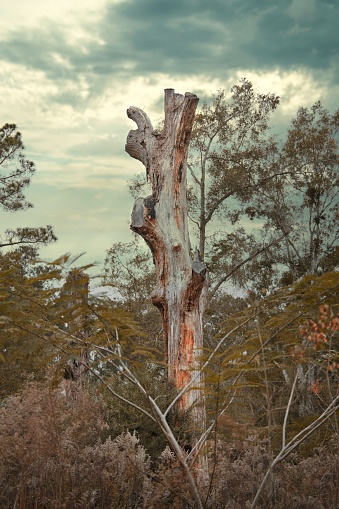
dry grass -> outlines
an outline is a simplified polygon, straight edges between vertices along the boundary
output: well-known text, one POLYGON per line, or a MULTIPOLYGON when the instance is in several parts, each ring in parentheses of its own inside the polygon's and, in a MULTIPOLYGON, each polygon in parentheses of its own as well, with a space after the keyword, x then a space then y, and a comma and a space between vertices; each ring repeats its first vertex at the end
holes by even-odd
MULTIPOLYGON (((111 438, 109 426, 106 421, 107 410, 103 401, 97 396, 71 382, 67 382, 55 390, 32 384, 21 393, 4 401, 0 409, 0 509, 133 509, 158 509, 164 507, 179 509, 194 507, 181 470, 173 454, 167 447, 155 465, 151 464, 150 458, 135 434, 127 432, 111 438)), ((296 452, 278 467, 264 493, 257 509, 337 509, 339 505, 339 462, 337 451, 328 447, 319 447, 307 458, 296 452)), ((252 436, 244 440, 239 438, 229 442, 218 440, 217 445, 217 462, 211 492, 205 507, 216 509, 244 509, 249 508, 270 461, 267 442, 252 436)))

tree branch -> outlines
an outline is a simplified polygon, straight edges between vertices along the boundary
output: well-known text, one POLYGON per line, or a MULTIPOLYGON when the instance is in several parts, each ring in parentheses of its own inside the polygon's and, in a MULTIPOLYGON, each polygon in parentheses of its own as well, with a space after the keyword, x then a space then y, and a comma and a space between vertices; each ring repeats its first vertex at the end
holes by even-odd
POLYGON ((248 262, 254 259, 258 256, 263 252, 277 244, 285 237, 290 233, 289 230, 288 232, 284 232, 281 236, 269 243, 269 244, 258 250, 243 261, 238 264, 219 281, 211 291, 210 294, 210 299, 212 299, 217 291, 223 283, 227 281, 236 271, 248 262))

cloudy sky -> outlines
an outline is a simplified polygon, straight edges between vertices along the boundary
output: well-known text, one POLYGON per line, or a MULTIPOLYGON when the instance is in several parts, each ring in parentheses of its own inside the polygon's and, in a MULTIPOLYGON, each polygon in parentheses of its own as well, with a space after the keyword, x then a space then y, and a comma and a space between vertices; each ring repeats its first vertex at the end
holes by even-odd
POLYGON ((131 104, 143 108, 155 123, 162 117, 163 88, 174 88, 178 93, 193 92, 202 99, 221 88, 228 90, 242 77, 250 79, 260 93, 273 92, 281 96, 282 102, 272 122, 279 131, 286 127, 299 106, 308 106, 319 99, 333 112, 339 106, 339 0, 17 0, 12 2, 1 2, 0 31, 0 123, 12 122, 18 125, 23 135, 27 157, 36 162, 37 171, 27 195, 34 204, 34 209, 23 213, 1 214, 2 227, 53 225, 59 241, 41 252, 51 260, 66 252, 77 254, 86 250, 85 262, 103 262, 105 252, 113 242, 130 240, 128 221, 134 200, 129 196, 126 182, 143 167, 124 152, 126 135, 134 125, 126 116, 126 110, 131 104))

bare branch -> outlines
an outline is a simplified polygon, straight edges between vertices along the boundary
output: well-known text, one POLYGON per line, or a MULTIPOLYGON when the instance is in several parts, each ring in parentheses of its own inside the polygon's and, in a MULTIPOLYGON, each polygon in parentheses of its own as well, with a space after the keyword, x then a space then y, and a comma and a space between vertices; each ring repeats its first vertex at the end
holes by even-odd
MULTIPOLYGON (((338 395, 315 421, 305 428, 289 441, 286 445, 282 445, 281 450, 269 467, 261 483, 251 506, 251 509, 255 508, 261 496, 263 490, 274 468, 292 452, 297 447, 329 419, 339 408, 339 397, 338 395)), ((294 391, 296 380, 295 378, 291 393, 294 391)), ((282 433, 286 433, 286 429, 284 429, 282 433)), ((289 410, 289 405, 285 411, 289 410)))
POLYGON ((286 445, 286 431, 287 421, 289 413, 293 398, 297 381, 298 377, 298 372, 296 372, 296 373, 293 385, 291 390, 289 399, 288 404, 286 408, 283 425, 282 438, 282 448, 284 449, 286 445))

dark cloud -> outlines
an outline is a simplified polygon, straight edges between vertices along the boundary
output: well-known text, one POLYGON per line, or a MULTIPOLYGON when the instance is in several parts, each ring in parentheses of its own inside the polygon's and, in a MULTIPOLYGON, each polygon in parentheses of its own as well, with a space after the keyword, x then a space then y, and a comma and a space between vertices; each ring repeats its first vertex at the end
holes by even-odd
POLYGON ((314 10, 307 10, 307 3, 303 2, 306 10, 296 10, 283 8, 282 2, 278 9, 267 11, 260 16, 257 26, 257 35, 254 46, 249 43, 245 46, 254 58, 256 63, 262 68, 277 66, 287 69, 294 68, 327 69, 334 65, 338 65, 339 47, 338 21, 339 13, 339 3, 335 5, 318 0, 314 5, 314 10), (293 17, 294 12, 299 15, 293 17))
MULTIPOLYGON (((337 25, 339 17, 339 2, 320 0, 296 0, 283 2, 279 0, 192 0, 164 2, 157 0, 132 0, 115 4, 107 5, 99 22, 86 26, 86 31, 94 36, 83 41, 82 47, 68 41, 67 30, 50 22, 42 28, 9 32, 7 39, 0 42, 0 59, 23 64, 28 68, 42 70, 52 80, 77 82, 82 76, 89 85, 89 94, 99 94, 113 79, 127 81, 136 76, 149 76, 155 73, 166 73, 172 75, 201 75, 212 77, 224 78, 239 68, 253 70, 284 69, 330 70, 335 80, 339 66, 339 39, 337 25)), ((53 100, 75 105, 83 100, 77 93, 64 90, 53 100)))
POLYGON ((130 54, 135 56, 137 69, 148 71, 168 71, 178 73, 196 73, 196 64, 201 74, 210 73, 214 76, 224 68, 253 67, 280 67, 286 69, 293 67, 326 68, 333 64, 339 52, 339 39, 337 25, 339 14, 339 4, 322 1, 296 0, 288 2, 265 0, 241 0, 224 2, 224 0, 192 0, 184 2, 177 0, 170 3, 163 3, 156 0, 136 0, 109 7, 102 28, 102 34, 109 44, 113 26, 118 17, 124 28, 129 27, 129 34, 125 32, 124 42, 130 49, 130 54))
POLYGON ((229 20, 225 6, 225 2, 215 2, 217 8, 221 10, 221 15, 216 16, 212 7, 214 2, 205 2, 194 0, 186 2, 175 1, 170 3, 164 3, 153 0, 127 2, 108 7, 102 24, 100 33, 108 48, 123 44, 124 54, 133 64, 134 72, 140 74, 159 72, 175 74, 216 74, 216 68, 220 62, 220 58, 235 62, 234 52, 235 44, 235 34, 226 28, 229 20), (116 42, 116 33, 114 27, 118 20, 119 25, 120 39, 116 42))
POLYGON ((72 72, 61 62, 56 61, 53 55, 59 54, 68 60, 72 58, 72 49, 67 45, 65 33, 51 23, 49 28, 34 29, 30 28, 26 30, 23 28, 10 32, 7 39, 0 41, 0 58, 5 61, 16 63, 32 69, 43 70, 48 75, 58 75, 61 80, 72 76, 72 72))

